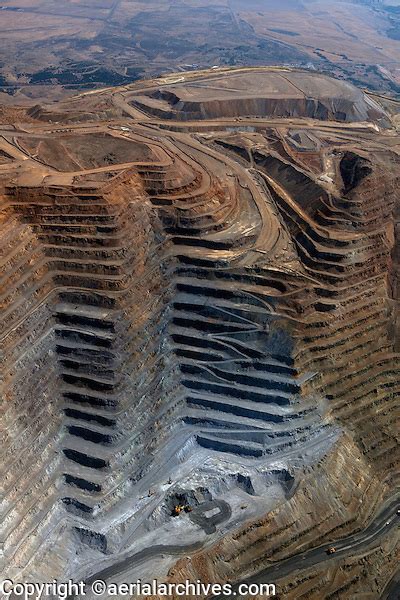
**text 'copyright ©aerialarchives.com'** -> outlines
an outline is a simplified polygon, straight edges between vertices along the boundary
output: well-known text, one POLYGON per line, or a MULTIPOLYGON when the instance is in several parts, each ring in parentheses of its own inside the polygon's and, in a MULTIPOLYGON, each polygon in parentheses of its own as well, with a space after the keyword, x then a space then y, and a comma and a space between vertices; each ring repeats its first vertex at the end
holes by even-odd
POLYGON ((45 600, 50 597, 65 600, 71 597, 83 598, 88 597, 104 597, 159 596, 176 596, 180 597, 197 596, 259 596, 272 597, 276 595, 276 586, 272 584, 251 584, 243 583, 234 587, 231 583, 222 584, 210 583, 204 583, 199 580, 192 582, 188 580, 181 583, 163 583, 156 580, 149 582, 142 582, 140 579, 133 583, 109 583, 100 579, 89 583, 82 582, 76 583, 71 580, 65 583, 54 580, 50 583, 18 583, 8 579, 0 583, 0 597, 6 600, 45 600))

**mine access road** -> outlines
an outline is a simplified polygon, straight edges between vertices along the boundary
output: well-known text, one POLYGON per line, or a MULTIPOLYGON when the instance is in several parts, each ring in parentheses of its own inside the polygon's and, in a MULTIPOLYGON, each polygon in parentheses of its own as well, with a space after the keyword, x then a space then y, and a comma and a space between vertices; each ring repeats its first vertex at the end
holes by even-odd
MULTIPOLYGON (((365 529, 340 540, 314 548, 302 552, 270 566, 256 574, 239 582, 234 584, 233 589, 234 594, 228 597, 235 598, 241 598, 235 593, 241 584, 258 584, 266 582, 275 582, 288 576, 295 571, 303 571, 320 563, 363 551, 373 543, 377 542, 391 530, 395 528, 398 529, 400 524, 400 517, 398 513, 400 501, 400 495, 396 494, 390 502, 386 504, 365 529), (327 548, 334 546, 336 550, 334 554, 327 554, 327 548)), ((396 574, 385 591, 383 597, 389 600, 394 600, 398 598, 398 588, 393 589, 391 584, 395 585, 399 575, 396 574)), ((212 600, 222 599, 228 596, 214 596, 212 600)))
MULTIPOLYGON (((329 544, 310 549, 273 564, 259 573, 234 584, 232 596, 215 596, 210 600, 218 600, 224 598, 241 598, 236 594, 240 584, 258 584, 277 581, 286 577, 296 571, 302 571, 315 566, 326 561, 331 561, 337 558, 360 552, 369 547, 373 542, 377 542, 393 529, 398 529, 400 524, 400 516, 397 512, 400 505, 400 494, 396 493, 392 500, 386 501, 385 505, 364 530, 355 533, 338 541, 333 541, 329 544), (333 546, 337 549, 334 554, 328 556, 327 551, 328 546, 333 546)), ((178 556, 197 551, 204 545, 200 542, 184 546, 180 545, 159 545, 148 548, 126 557, 121 561, 94 574, 85 581, 87 589, 95 580, 102 580, 111 583, 113 578, 125 573, 129 576, 129 571, 133 568, 163 554, 178 556)), ((387 600, 395 600, 398 589, 396 585, 398 578, 397 573, 386 587, 383 598, 387 600)), ((74 596, 68 599, 73 600, 74 596)))

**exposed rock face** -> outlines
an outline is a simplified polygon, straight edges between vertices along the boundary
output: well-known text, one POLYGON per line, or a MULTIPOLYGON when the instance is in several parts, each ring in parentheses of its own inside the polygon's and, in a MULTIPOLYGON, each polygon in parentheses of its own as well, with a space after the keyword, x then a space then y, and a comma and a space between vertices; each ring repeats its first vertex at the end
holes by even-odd
MULTIPOLYGON (((108 567, 113 574, 126 559, 129 577, 236 581, 263 570, 269 563, 363 528, 395 489, 399 452, 396 414, 399 374, 396 340, 397 306, 397 252, 395 245, 399 177, 394 132, 378 133, 376 127, 286 120, 274 125, 263 119, 242 124, 228 120, 229 111, 200 125, 149 121, 132 113, 132 94, 143 96, 154 81, 139 89, 115 92, 103 102, 131 115, 124 125, 110 123, 80 128, 40 126, 14 133, 7 146, 12 162, 3 169, 1 238, 3 251, 2 329, 3 373, 1 548, 1 572, 14 580, 49 581, 55 578, 86 578, 108 567), (151 548, 148 564, 139 561, 141 571, 135 571, 135 554, 151 548), (190 504, 193 510, 175 518, 170 513, 177 503, 190 504), (62 152, 74 171, 62 166, 62 152)), ((304 574, 309 584, 298 580, 295 588, 316 599, 342 588, 357 593, 362 564, 348 557, 352 573, 312 583, 318 568, 304 574)), ((373 592, 382 589, 393 573, 395 565, 371 552, 368 558, 376 573, 373 592)), ((341 120, 374 119, 364 99, 341 120)), ((74 101, 74 120, 87 120, 83 98, 74 101)), ((192 82, 212 101, 214 82, 192 82)), ((226 75, 225 89, 236 86, 236 75, 226 75)), ((327 91, 322 89, 311 98, 316 104, 327 91)), ((258 116, 250 91, 248 109, 258 116)), ((294 593, 285 579, 281 589, 294 593)), ((164 86, 152 96, 163 96, 164 86)))
MULTIPOLYGON (((96 520, 106 520, 105 513, 112 514, 121 489, 146 466, 145 458, 173 425, 176 400, 164 403, 155 400, 169 395, 174 384, 173 366, 167 355, 160 351, 162 329, 166 326, 165 311, 171 292, 167 261, 161 263, 158 251, 163 238, 160 226, 152 215, 137 176, 127 176, 106 189, 75 189, 74 194, 62 189, 9 189, 4 199, 7 214, 18 216, 19 226, 14 225, 6 259, 7 293, 4 302, 6 363, 11 367, 4 386, 7 394, 5 429, 9 442, 5 443, 6 493, 4 505, 10 508, 2 522, 5 558, 18 570, 27 564, 37 550, 43 552, 49 540, 49 526, 53 536, 72 522, 82 534, 96 512, 96 520), (30 532, 34 518, 39 520, 34 536, 30 532), (33 479, 20 481, 27 469, 33 479), (11 459, 16 465, 15 470, 7 468, 11 459), (144 296, 152 299, 148 306, 143 303, 144 296)), ((107 551, 106 535, 94 536, 101 550, 107 551)))
POLYGON ((311 470, 304 478, 292 498, 262 519, 249 523, 225 538, 208 551, 198 553, 193 557, 180 559, 170 572, 170 580, 176 582, 188 579, 220 582, 233 581, 245 575, 251 575, 268 566, 271 560, 276 561, 312 546, 320 544, 338 535, 342 536, 356 528, 361 528, 365 519, 370 518, 387 488, 382 489, 375 486, 373 470, 369 468, 360 451, 347 437, 343 437, 338 445, 333 448, 329 456, 324 458, 319 465, 317 478, 315 471, 311 470), (359 512, 360 504, 368 497, 368 506, 364 514, 359 512), (311 505, 318 507, 318 517, 306 508, 311 505), (340 495, 337 490, 351 490, 351 493, 340 495))
POLYGON ((277 71, 261 72, 244 70, 227 78, 225 74, 214 77, 211 83, 194 82, 167 86, 149 91, 143 96, 133 97, 133 105, 156 117, 179 120, 195 120, 250 116, 269 117, 307 117, 321 120, 354 121, 380 121, 387 124, 386 116, 378 104, 349 83, 342 81, 336 81, 317 73, 289 71, 285 72, 277 71))

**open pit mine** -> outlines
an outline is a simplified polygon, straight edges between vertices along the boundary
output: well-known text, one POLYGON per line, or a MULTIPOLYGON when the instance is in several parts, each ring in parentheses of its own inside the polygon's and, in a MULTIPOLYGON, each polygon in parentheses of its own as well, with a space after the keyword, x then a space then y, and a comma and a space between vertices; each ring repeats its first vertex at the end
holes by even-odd
POLYGON ((288 600, 335 600, 397 598, 399 547, 399 294, 400 138, 387 111, 373 98, 349 84, 313 72, 255 68, 196 72, 87 93, 62 102, 32 107, 18 123, 0 126, 2 366, 0 556, 0 575, 15 582, 86 581, 197 581, 219 583, 264 582, 276 584, 276 597, 288 600))

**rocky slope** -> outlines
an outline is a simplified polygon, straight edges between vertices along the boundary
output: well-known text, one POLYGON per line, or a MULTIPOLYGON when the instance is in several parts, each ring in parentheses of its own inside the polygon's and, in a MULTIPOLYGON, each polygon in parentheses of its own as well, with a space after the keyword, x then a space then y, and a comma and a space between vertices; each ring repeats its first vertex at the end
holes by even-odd
MULTIPOLYGON (((397 489, 399 380, 397 276, 398 140, 382 108, 349 110, 339 122, 314 120, 314 112, 275 120, 260 115, 250 99, 244 123, 232 118, 228 102, 219 114, 202 114, 202 123, 145 116, 134 107, 133 96, 142 97, 158 86, 153 80, 140 89, 104 91, 95 99, 76 98, 65 113, 63 105, 53 107, 59 123, 53 126, 50 107, 39 113, 42 121, 1 132, 10 161, 1 166, 2 196, 2 433, 1 572, 16 580, 51 581, 54 577, 80 579, 117 565, 148 548, 151 556, 136 574, 134 559, 126 576, 238 581, 286 557, 363 529, 397 489), (113 107, 120 120, 107 121, 87 108, 104 104, 113 107), (176 518, 170 514, 176 503, 189 503, 193 511, 176 518), (164 550, 155 562, 151 549, 162 545, 164 550), (167 555, 172 544, 177 560, 167 555)), ((332 598, 364 591, 375 599, 396 570, 388 552, 397 544, 385 538, 383 556, 369 548, 364 562, 351 555, 321 579, 317 568, 292 581, 282 580, 281 591, 289 597, 332 598), (367 563, 375 574, 373 583, 364 576, 367 563)), ((191 91, 198 86, 214 102, 215 75, 190 78, 191 91)), ((222 88, 237 86, 235 73, 227 73, 222 88)), ((320 88, 313 93, 313 106, 327 90, 320 88)), ((162 81, 152 96, 165 94, 162 81)))

